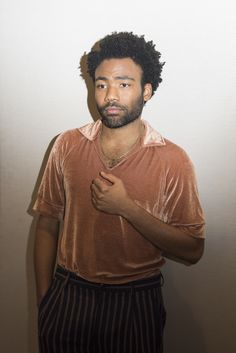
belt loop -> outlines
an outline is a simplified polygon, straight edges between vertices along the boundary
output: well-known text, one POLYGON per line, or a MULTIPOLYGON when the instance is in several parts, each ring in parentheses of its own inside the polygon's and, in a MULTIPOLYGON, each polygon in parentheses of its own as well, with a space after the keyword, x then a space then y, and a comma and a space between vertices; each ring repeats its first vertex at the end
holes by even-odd
MULTIPOLYGON (((101 305, 102 301, 102 293, 104 288, 104 284, 102 283, 100 283, 98 288, 95 289, 95 293, 97 293, 97 307, 98 309, 101 305)), ((96 311, 97 313, 97 308, 96 311)), ((95 316, 96 318, 96 315, 95 316)))
POLYGON ((135 307, 136 303, 135 298, 135 286, 132 284, 131 283, 130 294, 131 310, 131 320, 133 320, 134 315, 135 311, 135 307))
POLYGON ((161 272, 160 274, 161 278, 160 279, 160 286, 162 287, 163 286, 165 281, 164 282, 164 278, 161 272))
POLYGON ((63 282, 61 287, 55 300, 57 303, 57 301, 60 297, 64 288, 66 288, 67 285, 69 281, 70 277, 70 272, 68 271, 65 277, 65 280, 63 282))
POLYGON ((99 304, 100 304, 102 293, 104 286, 104 284, 102 283, 99 284, 98 292, 99 304))
POLYGON ((65 288, 67 285, 69 281, 70 277, 70 272, 68 271, 64 282, 62 288, 65 288))

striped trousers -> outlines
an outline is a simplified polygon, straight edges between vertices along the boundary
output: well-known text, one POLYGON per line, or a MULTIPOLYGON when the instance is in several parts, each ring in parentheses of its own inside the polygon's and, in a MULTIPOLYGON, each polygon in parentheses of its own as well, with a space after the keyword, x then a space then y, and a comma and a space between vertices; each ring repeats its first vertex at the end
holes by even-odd
POLYGON ((163 302, 161 287, 163 280, 161 275, 147 279, 135 281, 122 285, 108 285, 91 283, 58 266, 52 283, 39 306, 38 319, 38 325, 40 353, 163 353, 163 332, 166 314, 163 302))

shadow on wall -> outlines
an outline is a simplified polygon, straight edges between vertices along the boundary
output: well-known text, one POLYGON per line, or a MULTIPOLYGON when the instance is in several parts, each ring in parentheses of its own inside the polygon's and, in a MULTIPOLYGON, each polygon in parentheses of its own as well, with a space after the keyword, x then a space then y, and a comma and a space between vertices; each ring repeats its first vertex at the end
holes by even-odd
MULTIPOLYGON (((207 353, 204 336, 204 333, 198 320, 194 315, 193 310, 185 300, 181 291, 186 288, 187 276, 184 278, 185 271, 180 270, 181 276, 178 280, 178 288, 175 284, 178 271, 176 271, 176 266, 184 266, 174 263, 166 263, 164 270, 162 271, 165 279, 165 284, 163 288, 164 300, 167 311, 167 321, 164 336, 164 353, 207 353), (182 281, 183 285, 180 285, 182 281)), ((204 311, 202 315, 204 318, 204 311)))
MULTIPOLYGON (((87 71, 87 58, 88 56, 85 52, 84 54, 81 58, 80 62, 80 66, 81 76, 84 80, 86 84, 88 96, 87 94, 87 104, 90 114, 94 121, 96 121, 100 118, 99 115, 94 99, 95 92, 94 87, 94 83, 87 71)), ((92 47, 93 51, 99 48, 99 42, 98 42, 92 47)))
MULTIPOLYGON (((30 353, 34 353, 38 352, 37 343, 37 316, 36 297, 36 293, 34 271, 33 258, 34 240, 37 221, 38 217, 32 210, 42 178, 47 162, 49 155, 54 143, 58 136, 57 134, 50 143, 44 156, 37 180, 32 195, 32 199, 28 209, 28 212, 33 218, 29 232, 27 245, 26 258, 26 273, 27 283, 28 305, 28 344, 30 353)), ((87 105, 92 118, 95 121, 99 119, 99 115, 94 99, 94 85, 93 81, 87 72, 87 55, 85 52, 80 61, 80 66, 81 76, 85 81, 87 89, 87 105)), ((98 42, 93 47, 93 49, 98 48, 98 42)))
POLYGON ((27 350, 31 353, 35 353, 38 352, 37 343, 37 316, 36 297, 36 293, 34 272, 33 257, 34 241, 36 225, 38 217, 32 210, 33 205, 36 199, 37 192, 42 179, 43 174, 49 157, 49 155, 54 143, 58 136, 56 136, 50 143, 45 154, 42 162, 37 180, 33 191, 32 196, 31 202, 28 209, 28 213, 33 216, 33 220, 30 227, 28 238, 26 256, 26 272, 27 284, 28 306, 28 345, 29 349, 27 350))
POLYGON ((36 218, 34 218, 31 225, 28 238, 26 258, 26 276, 27 280, 28 310, 27 331, 28 337, 27 342, 28 340, 28 350, 30 353, 34 353, 38 352, 37 343, 37 315, 36 298, 35 281, 34 277, 33 260, 34 235, 35 234, 36 218))

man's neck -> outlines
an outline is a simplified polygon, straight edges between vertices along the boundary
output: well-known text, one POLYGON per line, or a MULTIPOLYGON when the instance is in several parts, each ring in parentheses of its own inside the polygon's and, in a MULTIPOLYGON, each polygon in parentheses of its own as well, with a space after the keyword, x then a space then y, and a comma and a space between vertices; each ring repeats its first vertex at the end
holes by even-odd
POLYGON ((106 143, 114 145, 114 146, 118 145, 132 145, 138 138, 142 136, 144 129, 144 125, 140 118, 133 121, 133 122, 119 128, 109 128, 102 124, 101 135, 100 135, 102 143, 106 143))
POLYGON ((100 145, 103 156, 105 162, 109 168, 113 167, 119 163, 132 151, 133 151, 138 142, 143 134, 145 128, 143 123, 140 118, 133 122, 126 125, 120 128, 112 129, 106 127, 106 126, 102 125, 102 128, 100 136, 100 145))

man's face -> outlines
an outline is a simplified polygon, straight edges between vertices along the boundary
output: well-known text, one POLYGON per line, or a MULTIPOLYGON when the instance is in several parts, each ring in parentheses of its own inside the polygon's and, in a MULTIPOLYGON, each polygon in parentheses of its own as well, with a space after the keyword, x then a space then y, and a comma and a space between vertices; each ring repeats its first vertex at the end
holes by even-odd
POLYGON ((139 118, 142 112, 145 95, 145 88, 143 89, 141 85, 142 70, 140 66, 135 63, 131 58, 123 58, 121 59, 110 59, 102 61, 100 65, 97 68, 95 74, 95 98, 99 113, 100 113, 103 124, 110 128, 118 128, 128 124, 139 118))

